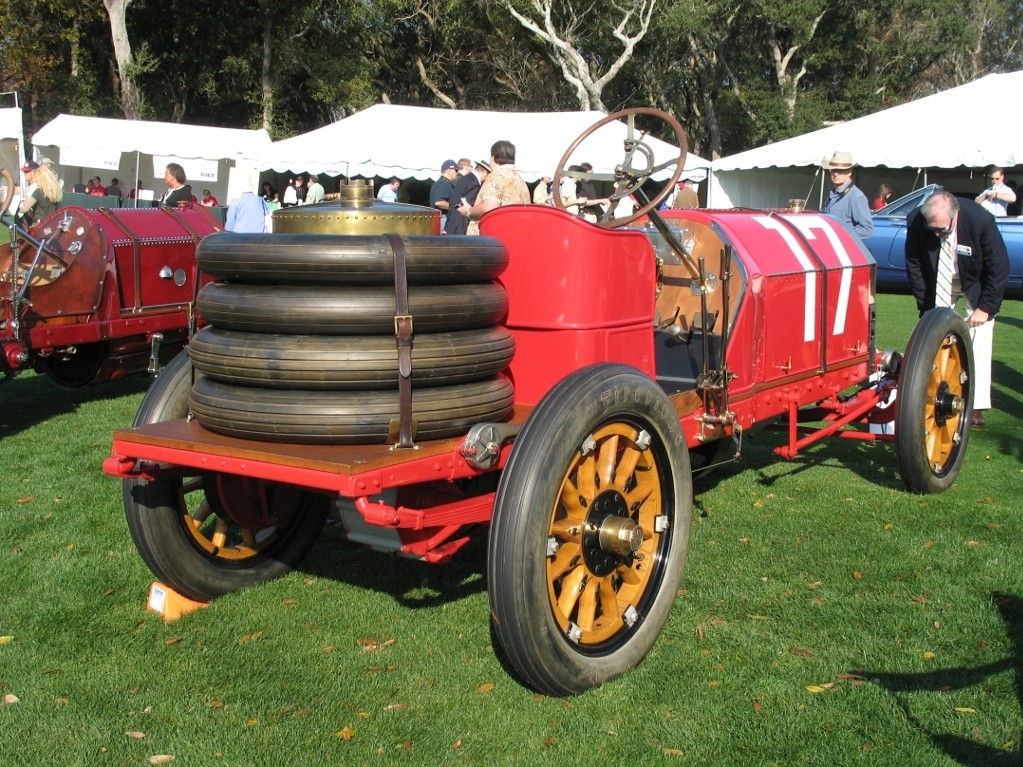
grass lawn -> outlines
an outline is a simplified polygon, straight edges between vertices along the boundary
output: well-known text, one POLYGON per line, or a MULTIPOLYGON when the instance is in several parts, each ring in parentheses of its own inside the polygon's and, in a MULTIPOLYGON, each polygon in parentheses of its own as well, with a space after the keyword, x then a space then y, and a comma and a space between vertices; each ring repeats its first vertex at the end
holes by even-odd
MULTIPOLYGON (((484 572, 485 540, 474 544, 446 568, 397 559, 343 543, 331 525, 302 569, 274 583, 229 596, 170 624, 143 609, 151 578, 125 527, 119 483, 100 472, 113 429, 130 424, 147 382, 142 378, 68 393, 31 374, 0 384, 0 761, 5 765, 146 765, 173 756, 175 765, 650 765, 1018 765, 1023 724, 1023 572, 1021 568, 1023 459, 1023 303, 1007 301, 995 332, 994 406, 985 429, 972 434, 964 469, 952 490, 939 496, 915 496, 903 491, 892 447, 847 441, 826 441, 787 463, 770 453, 784 435, 766 430, 744 441, 744 460, 700 480, 686 576, 666 629, 645 662, 628 676, 566 701, 536 695, 509 677, 491 643, 484 572)), ((879 299, 879 347, 903 348, 917 316, 910 297, 883 294, 879 299)))

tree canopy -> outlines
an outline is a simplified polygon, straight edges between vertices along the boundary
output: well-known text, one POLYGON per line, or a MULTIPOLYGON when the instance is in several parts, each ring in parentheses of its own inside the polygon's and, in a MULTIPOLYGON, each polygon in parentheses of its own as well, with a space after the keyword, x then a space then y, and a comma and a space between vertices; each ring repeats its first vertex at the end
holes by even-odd
POLYGON ((710 157, 728 154, 877 110, 987 74, 1023 68, 1019 26, 1023 19, 1023 0, 862 0, 854 5, 808 0, 503 0, 242 0, 226 4, 167 4, 161 0, 8 0, 0 9, 0 91, 18 91, 30 134, 59 113, 155 119, 232 127, 265 127, 275 139, 306 131, 378 102, 454 108, 535 111, 657 106, 676 115, 690 134, 692 151, 710 157))

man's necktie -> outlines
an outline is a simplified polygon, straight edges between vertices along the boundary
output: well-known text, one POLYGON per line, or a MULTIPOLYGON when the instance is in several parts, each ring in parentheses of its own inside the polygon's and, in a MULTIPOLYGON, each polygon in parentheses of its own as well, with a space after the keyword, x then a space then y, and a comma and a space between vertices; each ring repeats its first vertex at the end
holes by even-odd
POLYGON ((942 238, 938 262, 935 301, 935 305, 939 307, 952 307, 952 285, 953 263, 955 252, 952 235, 942 238))

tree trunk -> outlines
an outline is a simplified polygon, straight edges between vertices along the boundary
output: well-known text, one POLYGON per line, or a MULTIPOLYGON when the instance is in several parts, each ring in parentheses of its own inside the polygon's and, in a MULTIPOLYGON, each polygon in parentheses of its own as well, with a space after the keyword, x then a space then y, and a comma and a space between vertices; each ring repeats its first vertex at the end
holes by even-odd
POLYGON ((126 26, 126 11, 132 0, 103 0, 110 22, 113 46, 121 87, 121 103, 124 116, 128 119, 141 119, 141 98, 131 70, 132 54, 126 26))

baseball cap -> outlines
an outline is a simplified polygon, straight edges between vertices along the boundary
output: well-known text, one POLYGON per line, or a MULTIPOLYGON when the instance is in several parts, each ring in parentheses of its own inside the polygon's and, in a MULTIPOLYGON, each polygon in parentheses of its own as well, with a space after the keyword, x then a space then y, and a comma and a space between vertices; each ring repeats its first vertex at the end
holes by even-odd
POLYGON ((25 166, 21 168, 22 172, 26 172, 33 171, 39 168, 41 166, 37 162, 33 161, 28 161, 25 166))
POLYGON ((443 172, 449 169, 456 168, 458 167, 456 161, 449 159, 443 162, 441 167, 441 171, 443 172))

